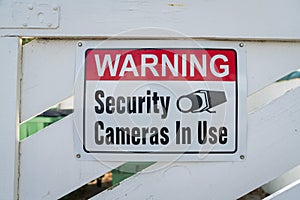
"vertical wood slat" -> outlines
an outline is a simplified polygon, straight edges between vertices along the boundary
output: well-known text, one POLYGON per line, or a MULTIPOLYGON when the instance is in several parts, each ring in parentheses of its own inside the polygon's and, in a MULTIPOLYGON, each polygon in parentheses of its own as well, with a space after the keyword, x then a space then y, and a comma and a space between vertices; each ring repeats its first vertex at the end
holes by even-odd
POLYGON ((1 82, 0 91, 1 96, 0 101, 0 123, 1 123, 0 140, 0 199, 6 200, 15 199, 18 197, 18 178, 19 156, 19 135, 18 124, 19 120, 20 86, 20 72, 21 46, 19 38, 10 38, 0 37, 0 57, 1 63, 0 84, 1 82))

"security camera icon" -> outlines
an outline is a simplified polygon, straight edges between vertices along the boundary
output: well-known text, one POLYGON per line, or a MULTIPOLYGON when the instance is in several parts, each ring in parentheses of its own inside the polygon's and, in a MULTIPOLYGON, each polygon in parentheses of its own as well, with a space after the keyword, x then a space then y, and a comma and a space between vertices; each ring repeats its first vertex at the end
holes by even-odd
POLYGON ((198 90, 196 91, 186 95, 180 96, 177 100, 177 107, 180 112, 187 113, 192 112, 190 113, 195 113, 202 112, 206 111, 210 113, 216 113, 216 111, 211 111, 210 109, 221 104, 226 102, 227 101, 226 97, 225 92, 221 91, 198 90))

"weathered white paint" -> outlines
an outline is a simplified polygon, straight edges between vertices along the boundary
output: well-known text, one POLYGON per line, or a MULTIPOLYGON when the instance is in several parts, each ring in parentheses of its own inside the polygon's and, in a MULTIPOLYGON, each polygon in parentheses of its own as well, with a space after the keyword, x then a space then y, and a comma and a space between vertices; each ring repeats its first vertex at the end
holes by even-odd
MULTIPOLYGON (((12 14, 15 9, 13 5, 16 1, 5 0, 1 2, 0 13, 0 35, 13 35, 47 37, 108 37, 128 31, 127 36, 138 36, 137 32, 128 32, 132 30, 144 28, 155 28, 159 30, 151 29, 142 34, 151 37, 171 37, 169 35, 178 36, 177 31, 190 37, 236 39, 266 39, 270 40, 279 39, 281 40, 300 39, 300 30, 298 26, 300 22, 299 10, 300 2, 296 0, 282 1, 277 1, 267 0, 263 1, 257 0, 249 0, 245 1, 233 0, 226 1, 220 0, 212 1, 200 0, 196 1, 190 0, 186 0, 178 2, 174 2, 166 0, 155 2, 148 0, 140 1, 136 0, 130 1, 104 1, 92 0, 87 3, 83 0, 79 1, 66 0, 62 1, 28 0, 24 2, 29 5, 43 3, 52 6, 58 5, 61 11, 58 28, 54 29, 30 29, 30 20, 28 23, 28 29, 21 28, 19 22, 12 14), (2 29, 8 26, 7 21, 11 25, 18 26, 14 29, 2 29)), ((50 14, 45 13, 44 18, 48 19, 50 14)), ((29 11, 25 7, 24 13, 29 11)))
POLYGON ((131 178, 123 182, 112 190, 108 190, 96 196, 92 199, 159 199, 183 199, 192 195, 193 199, 235 199, 269 181, 300 163, 300 155, 296 149, 299 145, 300 133, 299 135, 300 126, 298 120, 300 116, 300 110, 298 106, 298 100, 300 97, 300 87, 278 98, 260 109, 248 114, 248 151, 245 162, 199 163, 172 163, 168 165, 164 163, 158 163, 152 166, 131 178), (169 191, 179 191, 177 192, 167 192, 169 191))
POLYGON ((18 182, 18 166, 19 162, 18 158, 19 154, 19 140, 18 142, 19 134, 19 128, 18 123, 19 119, 20 75, 20 70, 21 46, 18 38, 10 38, 0 37, 0 54, 1 66, 0 81, 1 85, 0 90, 1 97, 0 102, 0 117, 1 121, 0 142, 0 199, 7 200, 12 199, 16 199, 18 195, 18 190, 17 186, 18 182))
POLYGON ((34 40, 23 47, 23 74, 21 91, 21 120, 24 121, 42 112, 71 96, 72 96, 75 76, 75 41, 67 41, 57 40, 53 41, 45 40, 34 40))
POLYGON ((248 94, 252 94, 252 93, 257 91, 279 79, 288 74, 300 68, 300 59, 299 55, 300 47, 300 43, 298 42, 283 43, 269 42, 257 42, 251 43, 247 43, 247 73, 248 87, 248 94))
POLYGON ((73 148, 73 131, 75 127, 73 125, 73 114, 68 116, 24 140, 21 141, 20 148, 21 152, 20 163, 20 192, 19 190, 20 199, 57 199, 96 178, 100 176, 122 164, 121 162, 113 162, 87 161, 80 161, 75 157, 76 153, 73 148))
POLYGON ((27 29, 31 28, 36 29, 51 29, 58 28, 59 24, 60 10, 57 4, 57 0, 51 2, 43 0, 38 1, 22 0, 23 1, 18 0, 18 1, 1 1, 0 16, 1 20, 0 21, 0 28, 9 29, 27 29))

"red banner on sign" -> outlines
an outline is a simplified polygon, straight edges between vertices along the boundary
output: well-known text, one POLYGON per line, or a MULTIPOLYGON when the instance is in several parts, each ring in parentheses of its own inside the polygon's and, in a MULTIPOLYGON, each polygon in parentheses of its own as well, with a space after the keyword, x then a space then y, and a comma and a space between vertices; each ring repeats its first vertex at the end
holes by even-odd
POLYGON ((236 51, 232 49, 89 49, 86 51, 85 60, 86 80, 167 80, 175 80, 182 81, 186 80, 191 81, 236 81, 237 65, 236 57, 237 59, 236 51))

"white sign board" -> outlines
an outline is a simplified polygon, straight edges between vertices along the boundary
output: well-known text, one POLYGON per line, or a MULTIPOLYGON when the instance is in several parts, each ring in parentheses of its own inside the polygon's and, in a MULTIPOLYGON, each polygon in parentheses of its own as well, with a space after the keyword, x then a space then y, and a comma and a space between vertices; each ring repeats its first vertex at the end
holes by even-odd
POLYGON ((136 41, 130 47, 130 40, 127 45, 117 45, 117 41, 102 45, 96 42, 79 42, 77 54, 77 63, 81 78, 82 92, 77 97, 82 98, 81 105, 76 108, 82 115, 79 133, 81 142, 82 154, 93 155, 96 159, 119 161, 145 160, 149 161, 174 160, 203 161, 241 160, 245 158, 246 111, 245 47, 236 43, 205 43, 200 46, 184 46, 164 45, 165 41, 157 41, 150 45, 136 41))

